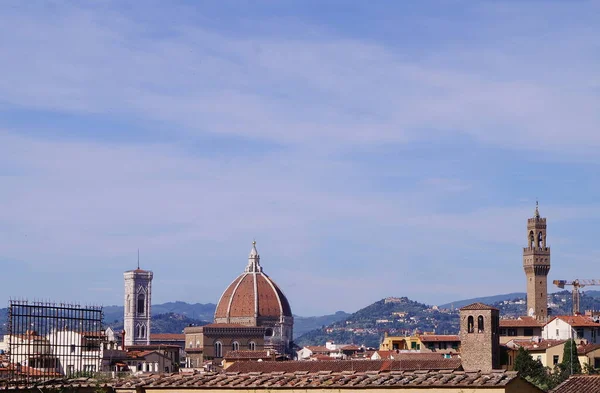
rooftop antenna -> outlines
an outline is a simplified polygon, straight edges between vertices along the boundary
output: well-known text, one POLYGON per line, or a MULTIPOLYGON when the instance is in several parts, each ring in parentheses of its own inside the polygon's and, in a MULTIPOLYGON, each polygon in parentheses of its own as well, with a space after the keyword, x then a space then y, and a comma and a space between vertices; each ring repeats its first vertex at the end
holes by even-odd
POLYGON ((139 249, 138 247, 138 252, 137 265, 137 269, 140 269, 140 264, 139 260, 140 261, 139 253, 139 249))

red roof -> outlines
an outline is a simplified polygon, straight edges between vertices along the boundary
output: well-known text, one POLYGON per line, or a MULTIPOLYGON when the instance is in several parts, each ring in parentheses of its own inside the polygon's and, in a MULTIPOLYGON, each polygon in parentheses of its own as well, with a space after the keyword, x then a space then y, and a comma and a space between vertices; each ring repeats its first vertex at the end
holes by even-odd
POLYGON ((461 308, 459 309, 461 310, 498 310, 497 308, 478 302, 465 306, 461 308))
POLYGON ((303 348, 306 348, 310 350, 310 351, 314 353, 317 352, 326 353, 324 352, 329 352, 333 351, 324 346, 306 346, 303 348))
POLYGON ((542 328, 543 324, 532 317, 528 316, 523 316, 516 319, 500 319, 499 324, 500 328, 515 327, 538 327, 542 328))
POLYGON ((257 372, 282 372, 286 373, 303 372, 313 373, 326 371, 335 372, 353 371, 358 372, 404 370, 458 370, 461 366, 461 359, 457 357, 451 358, 443 358, 439 353, 437 358, 408 358, 400 361, 396 360, 354 360, 318 361, 283 361, 279 362, 275 361, 253 362, 236 362, 227 369, 227 372, 238 372, 242 373, 257 372))
POLYGON ((566 380, 555 388, 552 392, 555 393, 600 393, 600 375, 573 375, 566 380))
POLYGON ((238 350, 236 351, 230 351, 226 352, 224 358, 229 360, 244 359, 250 360, 255 359, 267 359, 271 357, 271 355, 268 351, 264 350, 238 350))
POLYGON ((585 344, 577 347, 578 354, 583 355, 584 355, 590 352, 600 349, 600 344, 585 344))
POLYGON ((582 315, 576 315, 572 316, 557 316, 550 321, 550 322, 557 318, 567 323, 573 327, 600 327, 600 323, 594 321, 591 317, 582 315))
POLYGON ((422 335, 419 337, 422 342, 459 342, 461 341, 459 336, 457 335, 422 335))
POLYGON ((563 344, 567 340, 540 340, 539 342, 530 340, 513 340, 513 343, 518 347, 522 347, 527 350, 531 352, 532 351, 542 351, 549 348, 563 344))
POLYGON ((185 341, 185 334, 162 333, 161 333, 157 334, 151 334, 150 337, 150 341, 156 340, 159 341, 169 341, 167 340, 176 341, 185 341))

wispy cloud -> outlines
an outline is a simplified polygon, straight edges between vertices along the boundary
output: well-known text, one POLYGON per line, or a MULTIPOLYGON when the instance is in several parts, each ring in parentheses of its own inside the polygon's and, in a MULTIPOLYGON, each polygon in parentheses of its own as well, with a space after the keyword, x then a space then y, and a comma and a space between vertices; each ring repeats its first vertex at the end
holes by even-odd
MULTIPOLYGON (((24 288, 17 279, 0 289, 0 296, 21 295, 65 297, 78 290, 79 277, 89 275, 97 281, 96 288, 118 288, 122 271, 134 264, 137 247, 142 249, 142 262, 156 272, 155 299, 212 302, 242 268, 251 239, 256 236, 266 269, 289 295, 297 314, 350 310, 368 293, 369 301, 392 294, 413 296, 430 303, 522 289, 520 254, 525 222, 538 196, 549 219, 556 275, 570 272, 559 262, 593 240, 593 221, 600 213, 597 200, 600 88, 597 51, 596 3, 582 3, 580 11, 557 3, 544 7, 521 3, 466 3, 440 16, 423 7, 402 13, 395 5, 350 9, 366 24, 364 30, 338 14, 329 25, 305 7, 293 3, 280 7, 258 6, 239 14, 217 7, 152 3, 146 7, 104 3, 54 3, 44 8, 21 2, 2 7, 0 25, 12 34, 0 37, 0 159, 0 236, 0 260, 13 266, 17 276, 40 284, 24 288), (342 293, 348 285, 364 290, 322 301, 324 290, 342 293), (476 288, 471 277, 487 275, 496 280, 476 288), (558 15, 582 18, 551 25, 558 15)), ((118 304, 122 295, 117 290, 101 293, 107 304, 118 304)), ((581 257, 581 272, 592 268, 594 259, 581 257)))

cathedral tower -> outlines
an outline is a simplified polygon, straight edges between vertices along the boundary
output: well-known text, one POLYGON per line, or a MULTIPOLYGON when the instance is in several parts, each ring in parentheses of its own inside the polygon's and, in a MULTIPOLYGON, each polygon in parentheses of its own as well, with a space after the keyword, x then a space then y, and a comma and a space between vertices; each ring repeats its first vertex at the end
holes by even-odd
POLYGON ((538 319, 547 319, 547 278, 550 268, 550 249, 547 245, 546 240, 546 218, 541 218, 538 207, 537 202, 534 217, 527 219, 527 232, 528 246, 523 249, 523 266, 526 274, 527 282, 527 314, 538 319))
POLYGON ((151 283, 153 276, 153 272, 140 269, 138 261, 138 268, 124 273, 125 290, 124 307, 124 317, 125 345, 149 345, 150 336, 151 288, 151 283))

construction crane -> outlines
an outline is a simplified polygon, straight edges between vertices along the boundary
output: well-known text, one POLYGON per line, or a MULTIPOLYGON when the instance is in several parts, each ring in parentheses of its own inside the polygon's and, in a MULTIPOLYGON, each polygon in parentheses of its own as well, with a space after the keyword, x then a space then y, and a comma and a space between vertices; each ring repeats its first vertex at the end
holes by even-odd
POLYGON ((572 305, 573 315, 576 315, 580 313, 580 293, 579 289, 587 286, 600 285, 600 280, 594 279, 576 279, 572 281, 562 280, 554 280, 553 284, 564 290, 565 285, 573 285, 572 298, 572 305))

